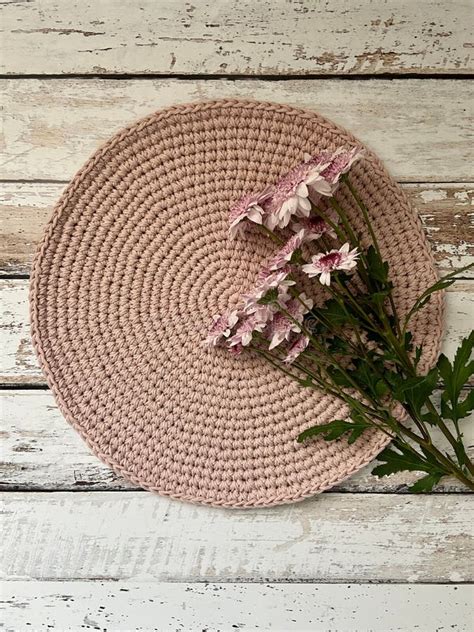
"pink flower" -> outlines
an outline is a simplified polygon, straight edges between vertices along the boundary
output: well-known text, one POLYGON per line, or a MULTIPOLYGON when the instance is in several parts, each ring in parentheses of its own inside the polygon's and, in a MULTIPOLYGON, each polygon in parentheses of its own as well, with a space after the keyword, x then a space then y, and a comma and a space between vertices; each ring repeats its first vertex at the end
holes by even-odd
POLYGON ((303 241, 304 233, 303 229, 296 234, 292 236, 267 264, 264 269, 265 273, 278 270, 287 266, 296 250, 300 247, 303 241))
POLYGON ((270 290, 274 289, 278 290, 278 302, 282 307, 289 300, 288 287, 294 285, 295 281, 286 278, 290 272, 289 265, 279 270, 275 271, 262 270, 258 277, 256 285, 251 292, 243 296, 244 301, 244 305, 243 309, 246 314, 255 314, 260 321, 267 322, 272 319, 274 314, 278 310, 277 306, 273 304, 265 305, 260 304, 259 300, 263 298, 270 290))
POLYGON ((273 192, 264 205, 266 213, 264 220, 265 225, 272 230, 276 228, 285 228, 288 224, 292 215, 308 216, 311 209, 311 204, 308 198, 310 186, 314 185, 320 178, 320 172, 331 163, 321 154, 298 165, 286 174, 274 187, 273 192))
POLYGON ((206 344, 209 346, 216 346, 230 336, 232 328, 236 325, 239 319, 239 315, 237 311, 233 310, 223 314, 224 315, 217 315, 213 317, 213 323, 208 333, 206 344))
POLYGON ((291 271, 290 266, 286 266, 278 270, 273 271, 263 268, 260 272, 257 278, 257 284, 250 293, 243 296, 246 301, 257 301, 264 297, 271 289, 285 290, 290 286, 294 285, 295 281, 287 278, 291 271))
POLYGON ((299 356, 305 350, 309 343, 309 338, 301 334, 290 346, 287 354, 283 361, 288 364, 293 363, 299 356))
POLYGON ((263 192, 256 194, 251 194, 243 196, 231 209, 229 219, 230 225, 229 232, 232 239, 238 234, 242 232, 243 228, 242 223, 245 219, 258 224, 262 224, 263 220, 263 216, 265 212, 261 205, 271 196, 271 188, 266 188, 263 192))
MULTIPOLYGON (((355 162, 363 157, 364 153, 362 149, 358 147, 347 150, 341 147, 331 155, 324 151, 322 155, 329 164, 323 169, 319 175, 319 179, 315 182, 311 188, 313 193, 330 197, 334 194, 338 186, 341 176, 349 171, 349 170, 355 162)), ((314 197, 310 196, 314 202, 314 197)))
POLYGON ((301 329, 297 323, 302 323, 306 313, 312 309, 313 305, 313 301, 307 297, 303 292, 298 298, 291 299, 286 305, 285 310, 292 318, 288 318, 286 314, 279 312, 276 314, 271 324, 271 328, 269 333, 270 341, 269 350, 273 349, 284 341, 289 339, 292 332, 300 333, 301 329))
POLYGON ((320 253, 311 257, 311 263, 302 266, 302 270, 310 277, 319 276, 321 284, 329 286, 331 272, 338 270, 350 271, 356 267, 359 254, 356 247, 351 251, 349 243, 345 243, 339 250, 334 249, 326 253, 320 253))
POLYGON ((266 326, 266 322, 261 322, 254 313, 243 320, 237 329, 235 333, 229 340, 229 347, 244 347, 249 345, 255 332, 262 332, 266 326))
POLYGON ((339 148, 332 156, 330 164, 321 172, 321 176, 333 187, 337 186, 339 180, 342 175, 348 172, 354 162, 355 162, 363 157, 363 149, 355 147, 350 150, 344 150, 343 148, 339 148))
MULTIPOLYGON (((318 239, 326 234, 332 238, 337 238, 333 228, 320 217, 312 214, 309 218, 299 218, 298 222, 293 222, 290 226, 292 230, 298 233, 303 232, 303 241, 310 242, 318 239)), ((330 221, 337 224, 338 217, 336 212, 331 209, 327 211, 327 215, 330 221)))
POLYGON ((244 348, 243 345, 239 344, 237 344, 231 347, 228 347, 228 350, 232 355, 237 356, 241 355, 242 352, 244 348))

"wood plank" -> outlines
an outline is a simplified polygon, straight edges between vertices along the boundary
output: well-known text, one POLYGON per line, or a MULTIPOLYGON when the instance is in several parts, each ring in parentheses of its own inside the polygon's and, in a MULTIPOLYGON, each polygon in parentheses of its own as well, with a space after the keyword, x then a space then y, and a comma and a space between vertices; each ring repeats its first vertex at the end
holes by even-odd
MULTIPOLYGON (((3 351, 0 368, 0 383, 7 384, 45 384, 33 351, 30 340, 28 296, 28 281, 21 279, 0 279, 0 302, 3 308, 0 318, 0 334, 3 351)), ((444 342, 443 351, 449 356, 453 356, 461 339, 469 333, 472 321, 474 284, 468 280, 458 282, 447 291, 447 311, 446 318, 447 328, 444 342)))
MULTIPOLYGON (((407 184, 403 186, 420 215, 427 231, 438 265, 443 272, 448 272, 457 267, 465 266, 474 260, 474 228, 470 228, 469 224, 472 219, 472 207, 474 203, 474 184, 407 184)), ((0 214, 2 225, 2 235, 0 235, 0 273, 13 275, 29 274, 36 245, 41 236, 45 224, 64 187, 63 183, 31 183, 5 182, 0 184, 0 214)))
POLYGON ((137 581, 286 582, 363 583, 464 583, 474 578, 471 564, 473 509, 470 496, 462 494, 415 496, 380 494, 326 494, 297 504, 264 509, 227 510, 188 504, 142 492, 103 492, 96 494, 78 492, 24 493, 3 494, 2 541, 0 545, 4 579, 31 580, 105 579, 137 581))
MULTIPOLYGON (((0 468, 0 489, 8 491, 48 491, 52 490, 73 491, 111 491, 138 489, 99 461, 77 434, 62 417, 50 392, 8 390, 0 392, 0 404, 3 420, 2 436, 3 446, 0 468)), ((330 491, 382 493, 405 492, 407 485, 413 482, 420 474, 405 472, 380 479, 370 474, 375 464, 370 464, 330 491)), ((463 424, 465 444, 471 446, 471 453, 474 458, 474 414, 471 420, 466 419, 463 424)), ((436 492, 465 492, 466 488, 453 479, 446 479, 436 488, 436 492)), ((441 433, 434 430, 433 437, 437 446, 447 450, 447 443, 441 433)))
POLYGON ((349 129, 377 152, 398 180, 416 182, 459 182, 472 180, 472 145, 470 141, 473 97, 471 82, 452 80, 374 80, 370 81, 316 80, 265 81, 259 80, 123 80, 119 81, 96 79, 32 80, 4 80, 2 86, 6 114, 4 118, 4 157, 0 178, 10 180, 68 180, 80 168, 87 157, 112 134, 130 122, 157 109, 174 104, 212 98, 247 98, 282 102, 315 110, 349 129))
POLYGON ((175 632, 179 630, 217 632, 225 630, 274 630, 282 632, 302 632, 318 630, 389 632, 412 630, 430 632, 434 630, 451 629, 460 632, 470 632, 471 610, 474 588, 467 585, 396 585, 318 584, 224 584, 95 582, 10 582, 4 586, 2 598, 5 632, 25 632, 29 630, 78 630, 84 627, 121 632, 156 630, 158 620, 160 632, 175 632))
POLYGON ((122 73, 233 74, 328 74, 431 73, 467 73, 471 67, 470 4, 457 0, 449 2, 430 0, 414 3, 409 0, 385 0, 382 4, 355 0, 350 3, 334 2, 326 4, 279 0, 244 0, 230 3, 223 0, 199 0, 191 3, 180 0, 121 0, 119 12, 115 0, 90 1, 69 0, 66 12, 58 0, 42 0, 41 4, 30 2, 3 2, 2 20, 4 31, 2 73, 21 74, 87 73, 96 74, 122 73))

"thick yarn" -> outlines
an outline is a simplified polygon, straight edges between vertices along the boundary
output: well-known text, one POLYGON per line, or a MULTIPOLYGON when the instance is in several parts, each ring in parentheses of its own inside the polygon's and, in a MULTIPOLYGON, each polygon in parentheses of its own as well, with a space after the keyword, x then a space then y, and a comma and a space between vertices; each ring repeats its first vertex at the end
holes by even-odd
MULTIPOLYGON (((212 317, 234 303, 253 284, 261 262, 272 254, 275 246, 255 231, 249 231, 247 239, 228 240, 228 210, 242 194, 262 189, 303 159, 303 153, 359 144, 352 135, 313 112, 276 104, 235 100, 223 100, 182 105, 162 110, 121 131, 94 154, 65 190, 46 229, 34 263, 30 297, 33 342, 47 381, 64 416, 78 431, 98 457, 135 484, 162 494, 190 501, 230 507, 266 506, 297 501, 333 486, 373 459, 386 443, 386 437, 376 432, 367 433, 350 447, 345 440, 328 443, 321 439, 300 446, 294 442, 298 433, 312 424, 327 422, 347 412, 342 404, 328 395, 301 388, 257 357, 246 353, 236 358, 223 349, 209 350, 202 345, 212 317)), ((402 313, 407 311, 419 293, 436 279, 435 266, 421 225, 403 193, 370 151, 351 171, 353 181, 371 213, 380 243, 397 287, 396 302, 402 313)), ((437 294, 412 323, 416 341, 424 344, 423 367, 431 366, 439 351, 442 328, 443 298, 437 294)), ((338 194, 357 230, 365 230, 356 207, 342 188, 338 194)), ((313 294, 321 296, 321 289, 315 281, 313 294)))

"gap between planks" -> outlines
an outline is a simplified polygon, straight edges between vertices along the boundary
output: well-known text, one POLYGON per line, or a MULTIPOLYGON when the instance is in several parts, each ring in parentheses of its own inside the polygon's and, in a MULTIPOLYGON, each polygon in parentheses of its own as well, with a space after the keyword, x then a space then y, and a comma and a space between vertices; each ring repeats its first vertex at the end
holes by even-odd
POLYGON ((254 75, 248 74, 222 74, 216 73, 212 74, 192 73, 188 74, 170 73, 111 73, 105 74, 87 73, 41 74, 17 73, 0 74, 0 81, 13 80, 48 80, 52 81, 97 79, 106 81, 149 80, 173 80, 186 81, 190 80, 203 81, 219 80, 232 81, 262 81, 281 82, 290 81, 296 78, 300 81, 326 80, 345 81, 376 81, 381 80, 385 81, 396 80, 408 81, 413 80, 437 80, 465 81, 474 79, 474 73, 470 72, 438 74, 434 73, 389 73, 367 74, 355 73, 350 75, 307 73, 303 75, 292 74, 288 75, 269 74, 265 75, 259 74, 254 75))

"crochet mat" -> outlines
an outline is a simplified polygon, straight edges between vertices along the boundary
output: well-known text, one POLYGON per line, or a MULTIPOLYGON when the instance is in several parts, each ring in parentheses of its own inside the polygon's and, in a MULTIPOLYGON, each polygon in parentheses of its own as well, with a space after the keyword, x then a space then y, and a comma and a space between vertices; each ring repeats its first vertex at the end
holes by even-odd
MULTIPOLYGON (((246 239, 228 240, 228 210, 241 195, 264 188, 303 159, 303 154, 359 144, 353 136, 317 114, 279 104, 233 100, 185 104, 162 110, 121 131, 94 154, 65 190, 46 229, 34 263, 30 298, 33 341, 39 361, 62 414, 78 431, 98 457, 135 484, 161 494, 195 502, 232 507, 266 506, 294 502, 332 487, 372 460, 387 442, 379 432, 366 433, 351 446, 344 440, 329 442, 319 439, 300 445, 294 441, 302 429, 346 415, 345 407, 328 395, 304 389, 249 352, 235 358, 223 349, 208 350, 203 344, 213 315, 228 309, 253 284, 262 261, 273 253, 275 245, 256 231, 248 231, 246 239)), ((422 226, 402 191, 369 150, 365 159, 353 166, 351 177, 371 213, 377 235, 397 288, 396 301, 402 313, 407 311, 419 293, 438 278, 422 226)), ((413 323, 416 342, 423 343, 425 369, 436 361, 442 332, 443 297, 437 294, 413 323)), ((341 189, 338 194, 358 231, 365 230, 358 213, 341 189)), ((321 286, 314 281, 314 296, 321 298, 321 286)))

